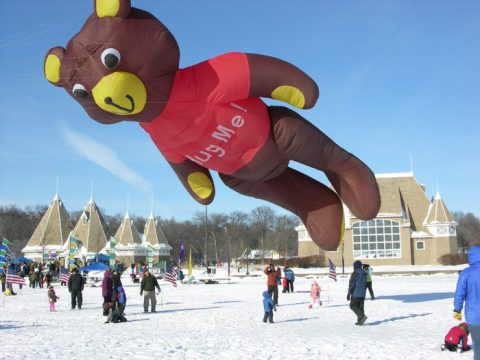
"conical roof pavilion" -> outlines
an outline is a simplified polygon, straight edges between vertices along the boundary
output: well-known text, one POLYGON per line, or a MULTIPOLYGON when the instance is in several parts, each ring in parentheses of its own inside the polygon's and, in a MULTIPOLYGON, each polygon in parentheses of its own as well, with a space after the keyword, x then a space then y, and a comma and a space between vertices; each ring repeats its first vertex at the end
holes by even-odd
POLYGON ((93 198, 91 197, 79 218, 71 234, 75 238, 81 241, 86 253, 98 253, 105 247, 107 240, 105 230, 103 217, 100 212, 93 198))
POLYGON ((24 252, 33 247, 49 247, 53 246, 62 247, 65 242, 68 238, 70 231, 74 228, 72 221, 59 196, 56 194, 28 242, 26 246, 22 251, 24 252))
POLYGON ((115 235, 115 239, 117 240, 117 244, 125 246, 132 244, 142 244, 142 240, 140 235, 137 229, 132 220, 127 212, 122 222, 115 235))
POLYGON ((152 212, 146 222, 144 233, 145 241, 151 245, 157 245, 164 244, 170 246, 160 226, 154 216, 152 212))

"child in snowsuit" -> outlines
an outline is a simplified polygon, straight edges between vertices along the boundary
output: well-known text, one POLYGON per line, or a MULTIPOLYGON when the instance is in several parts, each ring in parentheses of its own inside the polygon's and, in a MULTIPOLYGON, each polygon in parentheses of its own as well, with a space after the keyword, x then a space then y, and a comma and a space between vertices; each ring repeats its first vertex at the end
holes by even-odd
POLYGON ((313 281, 311 285, 311 289, 310 296, 312 299, 312 303, 307 306, 311 309, 312 309, 313 305, 318 301, 319 306, 323 305, 322 304, 322 302, 320 300, 320 293, 321 289, 317 282, 315 281, 313 281))
POLYGON ((124 312, 126 305, 126 295, 123 286, 119 285, 118 285, 115 290, 114 293, 116 304, 115 308, 116 307, 119 310, 121 314, 124 314, 124 312))
POLYGON ((448 350, 453 351, 462 352, 470 350, 470 346, 468 345, 469 325, 465 322, 451 328, 445 337, 444 342, 442 345, 442 351, 448 350))
POLYGON ((57 300, 59 298, 56 294, 54 290, 53 286, 49 286, 48 289, 49 308, 50 312, 55 312, 55 304, 57 300))
POLYGON ((265 314, 264 312, 263 322, 266 323, 268 318, 269 323, 273 323, 273 311, 276 311, 276 307, 272 298, 270 294, 266 291, 264 291, 263 294, 263 303, 265 314))
POLYGON ((127 322, 127 320, 123 315, 121 310, 114 306, 114 303, 110 302, 106 302, 105 304, 104 302, 104 311, 108 313, 108 315, 107 319, 105 323, 110 323, 110 322, 114 323, 123 322, 127 322))

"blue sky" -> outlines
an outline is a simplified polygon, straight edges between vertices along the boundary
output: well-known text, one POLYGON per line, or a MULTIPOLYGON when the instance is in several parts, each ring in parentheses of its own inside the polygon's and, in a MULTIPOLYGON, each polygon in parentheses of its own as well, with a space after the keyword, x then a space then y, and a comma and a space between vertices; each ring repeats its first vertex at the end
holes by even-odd
MULTIPOLYGON (((434 195, 438 188, 449 209, 480 214, 480 140, 480 1, 392 1, 248 0, 238 1, 216 0, 184 0, 180 1, 132 0, 132 5, 152 12, 173 32, 181 49, 181 68, 229 51, 260 53, 289 61, 308 73, 319 84, 321 95, 315 108, 299 112, 345 148, 359 157, 377 173, 408 172, 412 167, 418 182, 426 184, 428 195, 434 195)), ((124 123, 108 126, 95 123, 64 91, 49 84, 43 77, 43 60, 48 48, 64 45, 80 28, 93 9, 93 1, 37 0, 14 1, 0 0, 0 205, 14 204, 21 207, 39 204, 47 205, 56 193, 58 177, 59 194, 69 212, 81 210, 92 194, 96 202, 108 214, 129 213, 148 217, 152 206, 155 214, 165 218, 188 219, 205 208, 192 200, 145 132, 136 123, 124 123)), ((239 195, 224 186, 215 173, 217 195, 208 212, 248 211, 268 203, 239 195)), ((319 172, 295 165, 321 181, 326 178, 319 172)), ((285 212, 272 205, 278 214, 285 212)))

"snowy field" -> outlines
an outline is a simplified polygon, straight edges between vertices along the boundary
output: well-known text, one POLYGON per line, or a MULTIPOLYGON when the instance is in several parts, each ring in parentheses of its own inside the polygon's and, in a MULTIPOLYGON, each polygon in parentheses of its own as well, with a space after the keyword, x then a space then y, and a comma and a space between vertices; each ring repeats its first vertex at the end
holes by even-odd
POLYGON ((321 286, 323 306, 308 310, 310 278, 296 277, 294 294, 280 294, 278 311, 274 313, 274 324, 263 324, 262 292, 267 288, 265 276, 232 279, 231 283, 179 285, 178 289, 159 281, 163 292, 158 297, 157 313, 144 313, 138 284, 132 284, 126 276, 123 281, 127 295, 126 323, 106 324, 102 312, 101 287, 86 287, 83 293, 84 303, 82 310, 71 310, 68 290, 54 283, 59 300, 55 314, 48 311, 47 290, 26 288, 17 292, 17 296, 0 295, 0 359, 7 359, 194 359, 433 359, 473 359, 472 351, 462 354, 440 352, 440 345, 448 329, 456 323, 452 318, 453 296, 458 274, 439 274, 435 275, 400 275, 374 276, 373 283, 376 299, 372 302, 367 294, 365 309, 368 319, 364 327, 354 325, 356 319, 346 300, 348 277, 340 277, 337 283, 325 276, 315 276, 321 286))

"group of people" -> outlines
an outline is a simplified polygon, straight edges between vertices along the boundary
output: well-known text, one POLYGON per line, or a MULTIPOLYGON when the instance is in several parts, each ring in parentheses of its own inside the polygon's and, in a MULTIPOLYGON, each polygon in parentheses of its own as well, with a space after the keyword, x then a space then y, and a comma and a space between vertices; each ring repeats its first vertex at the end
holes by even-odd
POLYGON ((263 292, 263 302, 265 313, 263 321, 267 323, 267 318, 271 324, 273 321, 273 311, 276 311, 276 306, 278 306, 278 300, 279 294, 278 287, 281 283, 283 288, 283 293, 294 292, 294 288, 293 284, 295 279, 295 276, 293 270, 287 266, 284 268, 284 272, 283 281, 282 280, 282 273, 280 267, 275 268, 274 264, 270 263, 264 270, 264 272, 267 276, 267 291, 263 292))
POLYGON ((365 315, 364 306, 367 288, 368 289, 372 300, 375 298, 374 296, 372 284, 372 269, 369 264, 362 264, 361 260, 356 260, 353 264, 354 271, 352 273, 349 280, 347 299, 350 303, 350 309, 354 312, 357 317, 357 321, 355 325, 363 326, 368 317, 365 315))

